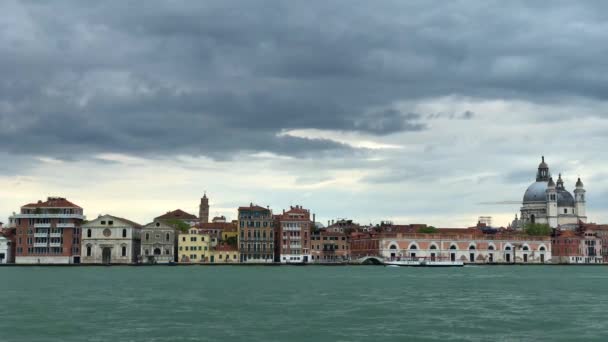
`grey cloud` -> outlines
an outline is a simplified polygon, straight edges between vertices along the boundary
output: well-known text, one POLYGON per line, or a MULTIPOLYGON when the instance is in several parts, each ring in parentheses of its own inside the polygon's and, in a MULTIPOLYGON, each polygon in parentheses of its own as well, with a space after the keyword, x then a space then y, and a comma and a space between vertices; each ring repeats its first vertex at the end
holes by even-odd
MULTIPOLYGON (((438 96, 459 95, 492 98, 514 98, 543 102, 567 95, 604 100, 608 91, 608 78, 603 76, 608 66, 603 48, 607 33, 602 29, 608 13, 605 2, 558 2, 546 7, 527 2, 487 2, 459 1, 443 3, 389 1, 377 4, 366 1, 315 1, 306 3, 261 1, 147 2, 145 6, 133 1, 84 4, 79 1, 60 1, 50 4, 35 2, 4 2, 0 10, 7 15, 0 19, 0 42, 7 50, 0 55, 0 126, 1 151, 62 157, 100 152, 121 152, 153 156, 179 153, 210 156, 219 160, 240 152, 264 151, 300 157, 356 152, 352 148, 330 141, 277 136, 283 130, 309 128, 359 132, 376 135, 425 130, 424 114, 408 114, 392 109, 395 102, 420 100, 438 96)), ((474 112, 455 113, 453 119, 475 119, 474 112)))

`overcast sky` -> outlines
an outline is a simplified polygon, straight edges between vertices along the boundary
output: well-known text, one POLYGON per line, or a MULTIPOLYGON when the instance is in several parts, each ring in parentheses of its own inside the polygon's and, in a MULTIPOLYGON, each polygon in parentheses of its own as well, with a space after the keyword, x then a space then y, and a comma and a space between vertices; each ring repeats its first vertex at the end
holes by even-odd
POLYGON ((205 190, 211 200, 211 214, 236 218, 236 207, 254 202, 279 211, 297 203, 314 211, 321 222, 345 216, 364 223, 392 220, 398 223, 425 223, 446 227, 473 226, 480 215, 493 216, 495 225, 506 225, 518 211, 524 191, 533 180, 541 155, 545 155, 554 175, 561 172, 570 191, 580 175, 588 192, 589 221, 608 223, 608 161, 608 2, 602 1, 281 1, 51 1, 1 1, 0 7, 0 221, 4 221, 22 205, 51 195, 64 196, 83 207, 89 219, 105 212, 144 223, 169 210, 180 208, 197 214, 199 199, 205 190))

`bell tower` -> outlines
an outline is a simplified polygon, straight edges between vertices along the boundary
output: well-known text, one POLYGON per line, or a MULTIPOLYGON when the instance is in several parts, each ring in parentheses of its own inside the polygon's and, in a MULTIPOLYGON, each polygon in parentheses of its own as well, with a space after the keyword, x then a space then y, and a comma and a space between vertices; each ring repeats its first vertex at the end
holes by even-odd
POLYGON ((585 195, 586 191, 584 187, 583 183, 579 177, 577 181, 575 191, 574 189, 575 201, 575 213, 579 220, 586 223, 587 219, 586 212, 586 202, 585 195))
POLYGON ((557 188, 555 183, 551 177, 549 179, 546 192, 547 196, 547 223, 550 227, 554 228, 558 228, 558 218, 557 195, 557 188))
POLYGON ((199 221, 201 224, 210 222, 209 221, 209 201, 207 197, 205 192, 204 196, 201 199, 201 201, 199 207, 199 221))

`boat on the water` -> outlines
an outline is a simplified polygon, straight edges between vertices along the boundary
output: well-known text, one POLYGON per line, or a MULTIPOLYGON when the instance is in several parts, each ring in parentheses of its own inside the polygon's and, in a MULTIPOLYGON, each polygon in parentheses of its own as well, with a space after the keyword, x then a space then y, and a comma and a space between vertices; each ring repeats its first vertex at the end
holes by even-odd
POLYGON ((441 260, 437 258, 432 259, 420 258, 400 258, 394 259, 385 260, 384 263, 385 266, 390 266, 413 267, 463 267, 464 263, 461 261, 441 260))

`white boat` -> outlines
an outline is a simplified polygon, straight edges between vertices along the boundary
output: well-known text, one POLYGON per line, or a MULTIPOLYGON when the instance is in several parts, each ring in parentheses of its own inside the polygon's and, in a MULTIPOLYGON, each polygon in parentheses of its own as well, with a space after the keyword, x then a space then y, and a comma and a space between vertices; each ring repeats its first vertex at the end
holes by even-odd
POLYGON ((463 267, 464 265, 463 261, 440 260, 429 260, 422 258, 416 258, 414 259, 401 259, 385 260, 384 263, 385 266, 391 266, 414 267, 463 267))

